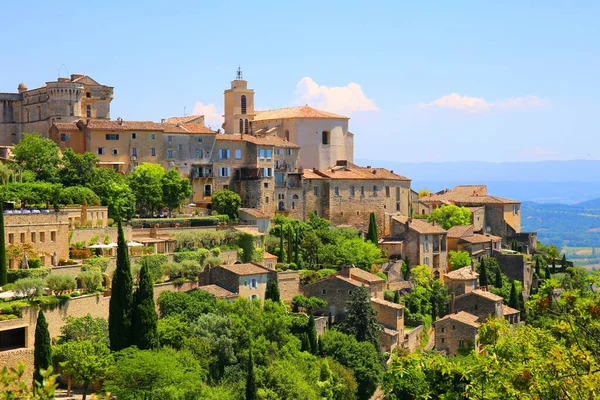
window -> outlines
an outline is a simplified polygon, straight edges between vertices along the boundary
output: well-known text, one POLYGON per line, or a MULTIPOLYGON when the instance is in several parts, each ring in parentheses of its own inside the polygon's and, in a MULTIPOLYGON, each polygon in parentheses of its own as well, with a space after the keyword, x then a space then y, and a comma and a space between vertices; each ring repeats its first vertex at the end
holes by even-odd
POLYGON ((373 196, 375 196, 375 198, 378 194, 378 187, 379 186, 375 185, 373 187, 373 196))
POLYGON ((223 159, 229 159, 230 157, 230 149, 220 149, 219 152, 220 158, 223 159))
POLYGON ((88 90, 86 93, 86 98, 91 98, 91 94, 88 90))
POLYGON ((390 187, 388 186, 385 187, 386 197, 390 197, 390 187))
POLYGON ((242 158, 242 153, 240 149, 236 149, 235 152, 235 158, 239 160, 242 158))
POLYGON ((445 343, 445 338, 441 338, 441 342, 442 344, 445 343))
POLYGON ((168 138, 168 142, 172 142, 173 140, 173 136, 169 135, 168 138))
POLYGON ((150 134, 150 139, 153 140, 155 140, 155 134, 153 133, 150 134))
POLYGON ((178 145, 178 150, 181 151, 183 150, 183 145, 181 144, 178 145))
POLYGON ((8 241, 11 245, 12 244, 14 243, 14 234, 12 233, 11 232, 8 236, 8 241))
POLYGON ((98 147, 97 150, 97 155, 105 155, 106 153, 106 148, 104 147, 98 147))
POLYGON ((254 277, 251 281, 251 288, 257 288, 257 281, 254 277))
POLYGON ((92 116, 91 105, 87 104, 89 105, 86 105, 86 117, 91 118, 92 116))
POLYGON ((268 204, 269 204, 269 197, 267 197, 269 196, 265 197, 265 203, 268 204))
POLYGON ((133 147, 132 149, 131 147, 131 155, 133 156, 137 156, 137 148, 133 147))
POLYGON ((334 192, 335 196, 339 196, 339 187, 337 186, 334 187, 334 192))
POLYGON ((174 151, 172 150, 168 150, 168 158, 174 158, 174 151))
POLYGON ((248 119, 245 120, 244 133, 248 133, 249 129, 249 123, 248 119))
POLYGON ((349 189, 350 193, 350 196, 353 197, 355 196, 355 186, 353 185, 351 185, 349 189))
POLYGON ((460 339, 462 340, 459 340, 459 349, 461 349, 465 348, 465 344, 464 340, 460 339))
POLYGON ((230 175, 230 168, 228 167, 223 167, 219 169, 219 176, 224 177, 229 177, 230 175))
POLYGON ((400 199, 400 187, 396 187, 396 194, 395 192, 396 197, 396 201, 398 201, 399 203, 400 199))
POLYGON ((474 307, 475 310, 478 310, 478 304, 475 304, 474 307))
POLYGON ((203 158, 203 150, 201 149, 196 149, 196 158, 203 158))
POLYGON ((324 297, 326 294, 326 289, 324 288, 323 287, 321 295, 322 294, 324 297))
POLYGON ((452 328, 454 330, 455 330, 455 326, 453 323, 452 328))
POLYGON ((513 215, 518 215, 520 210, 518 209, 520 208, 518 204, 514 204, 516 205, 513 205, 513 215))
POLYGON ((319 194, 319 190, 317 189, 320 189, 316 186, 314 186, 313 189, 314 196, 317 197, 319 194))
POLYGON ((364 186, 361 186, 360 191, 360 195, 363 196, 364 196, 365 193, 364 186))
POLYGON ((322 131, 322 144, 325 145, 329 145, 330 143, 330 133, 327 131, 322 131))
POLYGON ((264 183, 264 188, 268 188, 269 187, 269 183, 267 182, 264 183))
POLYGON ((201 142, 199 143, 203 142, 203 137, 201 136, 198 137, 198 142, 201 142))
POLYGON ((396 211, 400 211, 400 204, 398 201, 396 204, 396 211))
POLYGON ((282 155, 282 149, 280 148, 276 148, 275 151, 275 155, 282 155))
POLYGON ((114 148, 111 149, 111 153, 113 156, 117 156, 118 154, 118 149, 114 148))
POLYGON ((289 156, 293 155, 292 154, 292 150, 293 149, 290 148, 286 149, 288 157, 289 156))
POLYGON ((430 257, 425 257, 424 260, 424 264, 429 266, 430 265, 429 258, 430 257))
POLYGON ((25 243, 26 237, 25 233, 21 233, 20 236, 20 241, 21 243, 25 243))
POLYGON ((131 139, 136 139, 137 137, 136 133, 132 133, 131 135, 131 139))
POLYGON ((31 242, 34 243, 36 242, 36 232, 31 232, 31 242))
POLYGON ((56 240, 56 231, 51 231, 50 234, 50 240, 51 242, 55 242, 56 240))
POLYGON ((60 135, 60 141, 69 141, 70 136, 71 135, 67 134, 64 133, 60 135))
POLYGON ((156 156, 156 148, 151 148, 151 156, 156 156))
POLYGON ((242 133, 243 133, 243 119, 240 119, 239 122, 239 132, 242 133))
POLYGON ((107 140, 119 140, 119 134, 107 134, 105 135, 106 139, 107 140))
POLYGON ((423 247, 424 248, 424 252, 429 252, 429 242, 424 242, 423 247))
POLYGON ((241 114, 246 114, 247 112, 247 102, 246 97, 247 96, 243 95, 241 97, 241 114))
POLYGON ((263 176, 266 177, 272 177, 273 175, 273 169, 269 167, 267 168, 263 168, 263 176))
POLYGON ((441 333, 444 333, 445 332, 445 328, 443 326, 441 329, 441 333))
POLYGON ((211 196, 212 190, 212 186, 210 184, 206 184, 204 187, 204 196, 209 197, 211 196))

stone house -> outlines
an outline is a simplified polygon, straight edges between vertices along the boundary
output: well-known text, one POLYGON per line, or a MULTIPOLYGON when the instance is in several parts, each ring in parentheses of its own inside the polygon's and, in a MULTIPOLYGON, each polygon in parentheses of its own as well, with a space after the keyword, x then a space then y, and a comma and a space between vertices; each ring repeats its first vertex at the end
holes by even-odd
POLYGON ((410 218, 405 216, 393 216, 391 219, 391 237, 403 241, 403 251, 402 258, 408 258, 409 266, 427 265, 431 270, 435 278, 442 278, 447 269, 447 232, 440 227, 431 224, 423 220, 410 218))
POLYGON ((216 285, 238 295, 238 297, 242 297, 250 299, 259 299, 263 304, 265 297, 266 286, 268 281, 276 276, 274 272, 257 263, 252 262, 241 264, 223 265, 211 268, 208 272, 209 278, 209 284, 216 285))
POLYGON ((240 208, 238 214, 239 221, 241 225, 248 225, 257 226, 259 232, 266 234, 268 234, 270 229, 271 220, 271 216, 265 213, 260 210, 251 208, 240 208))
POLYGON ((323 170, 318 169, 304 170, 304 199, 305 207, 303 220, 307 218, 310 213, 314 212, 320 216, 330 220, 333 225, 350 225, 364 232, 368 230, 369 220, 371 211, 375 213, 378 229, 381 236, 388 235, 390 231, 389 220, 389 215, 408 215, 409 211, 410 179, 383 168, 361 167, 344 160, 338 160, 335 165, 323 170))
POLYGON ((387 257, 391 259, 401 259, 403 252, 403 241, 393 238, 379 238, 378 246, 387 257))
POLYGON ((463 294, 468 293, 474 290, 478 287, 478 280, 479 274, 473 270, 472 266, 467 266, 462 268, 449 272, 444 275, 444 282, 448 289, 449 295, 459 296, 463 294))
POLYGON ((467 251, 471 257, 480 261, 484 257, 488 257, 492 256, 493 252, 501 249, 502 241, 502 237, 486 234, 474 233, 474 225, 466 225, 462 226, 453 226, 448 231, 448 250, 459 251, 467 251))
POLYGON ((477 321, 478 317, 463 311, 451 314, 449 314, 434 322, 435 336, 435 343, 434 347, 436 351, 440 351, 450 356, 455 356, 460 355, 462 351, 467 351, 478 346, 478 329, 480 325, 477 321))
POLYGON ((481 289, 477 289, 458 296, 453 299, 453 311, 464 311, 477 316, 479 321, 483 322, 487 321, 489 317, 496 318, 504 318, 511 323, 518 323, 520 320, 520 311, 504 305, 502 297, 481 289))

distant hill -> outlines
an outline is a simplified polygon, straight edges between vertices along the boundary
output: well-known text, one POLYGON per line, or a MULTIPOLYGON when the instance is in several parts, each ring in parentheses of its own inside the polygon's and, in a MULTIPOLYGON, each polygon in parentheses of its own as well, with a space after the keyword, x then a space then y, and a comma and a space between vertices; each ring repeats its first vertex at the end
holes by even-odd
POLYGON ((589 209, 600 210, 600 197, 595 199, 582 202, 576 204, 576 206, 586 209, 589 209))

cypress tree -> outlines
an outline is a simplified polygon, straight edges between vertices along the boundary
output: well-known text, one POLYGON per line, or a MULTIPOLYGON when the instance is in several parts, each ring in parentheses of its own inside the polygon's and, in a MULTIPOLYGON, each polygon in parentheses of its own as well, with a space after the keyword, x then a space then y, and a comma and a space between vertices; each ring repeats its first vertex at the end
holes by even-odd
POLYGON ((331 310, 328 314, 327 327, 327 329, 331 329, 333 325, 332 316, 331 310))
POLYGON ((307 332, 309 343, 310 348, 310 352, 313 354, 317 354, 318 352, 318 342, 314 316, 310 312, 309 321, 307 327, 307 332))
POLYGON ((7 267, 6 252, 5 235, 4 228, 3 205, 2 201, 0 201, 0 286, 3 286, 7 284, 7 267))
POLYGON ((562 272, 566 272, 567 265, 566 254, 563 254, 562 261, 561 259, 562 272))
POLYGON ((536 258, 535 269, 535 275, 537 278, 541 278, 540 269, 540 263, 539 258, 540 257, 536 258))
POLYGON ((265 293, 265 299, 278 303, 281 301, 280 298, 280 292, 278 286, 278 284, 276 278, 271 278, 267 283, 267 285, 265 293))
POLYGON ((551 279, 550 265, 547 265, 545 269, 545 278, 547 279, 551 279))
POLYGON ((117 263, 112 282, 112 291, 109 306, 109 334, 111 350, 118 351, 128 347, 133 344, 132 331, 133 289, 133 284, 127 246, 122 228, 121 219, 118 222, 118 232, 117 263))
POLYGON ((293 251, 293 237, 292 228, 291 225, 288 229, 287 248, 287 262, 289 265, 292 261, 293 251))
POLYGON ((140 274, 139 285, 135 295, 135 306, 133 312, 134 317, 133 322, 133 336, 135 345, 141 350, 146 350, 158 348, 158 334, 157 327, 158 319, 154 299, 153 284, 152 279, 146 264, 141 267, 140 274))
POLYGON ((435 322, 437 317, 437 301, 435 296, 431 296, 431 313, 432 321, 435 322))
POLYGON ((298 226, 295 233, 294 250, 294 262, 299 269, 299 251, 300 231, 300 227, 298 226))
POLYGON ((494 286, 497 288, 502 288, 502 278, 501 271, 499 266, 496 267, 495 276, 495 281, 494 286))
POLYGON ((320 337, 318 339, 318 354, 322 356, 323 354, 323 343, 320 337))
POLYGON ((280 226, 280 244, 279 249, 280 247, 279 257, 278 261, 281 263, 285 262, 284 257, 284 251, 283 247, 284 241, 284 237, 283 239, 284 234, 283 223, 281 223, 280 226))
POLYGON ((378 239, 377 226, 375 214, 374 212, 370 212, 370 217, 368 231, 366 240, 376 245, 378 244, 378 239))
POLYGON ((487 269, 485 263, 485 258, 483 258, 480 264, 480 269, 479 282, 481 287, 484 287, 488 285, 487 273, 487 269))
POLYGON ((40 309, 38 314, 35 332, 34 355, 34 373, 33 377, 34 383, 34 391, 37 386, 36 382, 41 385, 43 382, 43 377, 40 370, 47 370, 52 363, 50 333, 49 335, 48 325, 43 311, 40 309))
POLYGON ((246 393, 245 400, 257 400, 257 390, 254 369, 254 363, 252 354, 252 350, 250 348, 248 362, 246 382, 246 393))
POLYGON ((410 277, 410 270, 408 256, 405 256, 402 267, 403 279, 406 281, 408 281, 410 277))
POLYGON ((310 343, 308 335, 306 332, 302 332, 300 335, 301 343, 301 351, 311 352, 310 351, 310 343))
POLYGON ((401 303, 400 302, 400 297, 399 292, 397 289, 394 294, 393 302, 397 304, 401 303))
POLYGON ((556 269, 556 261, 553 257, 552 264, 552 273, 556 273, 557 272, 556 269))
POLYGON ((519 300, 516 291, 516 286, 514 280, 512 283, 510 294, 509 305, 510 307, 515 309, 520 310, 519 300))

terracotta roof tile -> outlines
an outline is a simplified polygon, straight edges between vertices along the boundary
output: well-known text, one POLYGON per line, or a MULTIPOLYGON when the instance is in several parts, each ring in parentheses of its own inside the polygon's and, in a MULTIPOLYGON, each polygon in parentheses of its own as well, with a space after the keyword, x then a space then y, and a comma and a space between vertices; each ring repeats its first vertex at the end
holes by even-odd
POLYGON ((372 283, 382 282, 385 280, 380 277, 376 275, 370 273, 359 268, 353 267, 354 268, 350 268, 349 272, 350 276, 350 279, 353 279, 355 276, 357 280, 363 280, 367 282, 372 283))
POLYGON ((448 237, 451 238, 460 238, 466 235, 473 227, 473 225, 461 225, 457 226, 454 226, 449 229, 448 230, 448 237))
POLYGON ((472 271, 470 266, 468 266, 446 273, 444 276, 452 280, 470 280, 477 279, 479 276, 478 272, 472 271))
POLYGON ((216 136, 217 140, 228 141, 244 141, 258 145, 267 146, 271 146, 285 148, 299 148, 299 146, 280 137, 275 135, 265 136, 256 136, 248 134, 241 135, 239 134, 220 134, 216 136))
POLYGON ((513 315, 519 313, 521 311, 510 307, 506 305, 504 305, 502 306, 503 310, 503 315, 513 315))
POLYGON ((486 234, 473 234, 473 235, 461 237, 461 241, 465 241, 466 242, 475 244, 478 243, 488 243, 491 241, 498 242, 502 241, 502 237, 486 234))
POLYGON ((110 130, 115 131, 119 130, 123 131, 127 130, 150 131, 163 131, 161 124, 150 121, 112 121, 94 120, 90 120, 87 125, 88 129, 97 130, 110 130))
POLYGON ((449 314, 445 316, 434 323, 436 324, 444 320, 448 320, 448 319, 459 322, 478 328, 481 325, 477 321, 478 317, 464 311, 459 312, 454 314, 449 314))
POLYGON ((326 111, 318 110, 308 106, 301 106, 297 107, 284 108, 262 111, 256 111, 254 119, 255 121, 259 121, 281 119, 306 118, 307 119, 349 119, 349 117, 344 116, 327 112, 326 111))
POLYGON ((439 226, 435 226, 423 220, 417 219, 412 219, 409 221, 409 218, 405 216, 393 216, 392 219, 400 223, 405 224, 409 222, 409 229, 412 229, 417 232, 421 234, 443 234, 448 232, 439 226))
POLYGON ((263 255, 263 259, 276 259, 279 257, 277 256, 272 254, 265 251, 263 255))
POLYGON ((405 308, 404 305, 398 304, 381 299, 373 297, 371 297, 371 302, 385 306, 398 310, 401 310, 405 308))
POLYGON ((190 116, 174 117, 166 118, 165 123, 172 124, 186 124, 199 119, 203 119, 204 115, 188 115, 190 116))
POLYGON ((213 285, 207 285, 198 287, 198 289, 202 290, 207 292, 216 298, 223 299, 230 298, 234 298, 238 297, 238 295, 223 288, 217 285, 211 284, 213 285))
MULTIPOLYGON (((357 287, 360 287, 364 285, 364 284, 356 280, 352 279, 339 275, 332 275, 331 277, 337 279, 339 279, 346 282, 351 284, 357 287)), ((331 278, 329 277, 323 278, 326 279, 331 278)), ((321 280, 318 281, 314 283, 317 283, 321 281, 321 280)))
POLYGON ((471 295, 475 295, 493 301, 498 302, 498 301, 502 302, 503 298, 502 297, 488 291, 485 291, 480 289, 476 289, 468 293, 457 296, 457 298, 460 297, 471 295))
MULTIPOLYGON (((310 173, 327 179, 350 180, 385 180, 406 181, 410 181, 410 179, 392 172, 384 168, 371 168, 363 167, 347 162, 343 165, 336 165, 326 169, 320 170, 311 170, 310 173)), ((305 177, 308 175, 305 169, 305 177)), ((306 178, 309 179, 318 179, 316 178, 306 178)))
POLYGON ((243 264, 222 265, 215 268, 221 268, 229 271, 235 274, 240 275, 246 275, 267 274, 271 272, 271 271, 265 267, 252 263, 241 263, 243 264))
POLYGON ((185 123, 187 124, 183 124, 180 126, 188 132, 188 133, 207 134, 215 134, 217 133, 209 128, 208 128, 201 124, 193 123, 185 123))
POLYGON ((422 198, 419 200, 425 203, 436 202, 440 202, 446 204, 453 204, 469 206, 484 204, 519 204, 519 201, 512 200, 494 196, 487 195, 487 189, 485 185, 459 185, 452 189, 448 189, 422 198))
POLYGON ((270 216, 262 211, 258 209, 252 208, 240 208, 239 211, 242 211, 256 218, 259 218, 264 219, 269 218, 270 220, 270 216))
POLYGON ((60 131, 79 131, 79 129, 76 124, 76 122, 72 122, 70 123, 53 123, 53 127, 54 126, 60 131))

